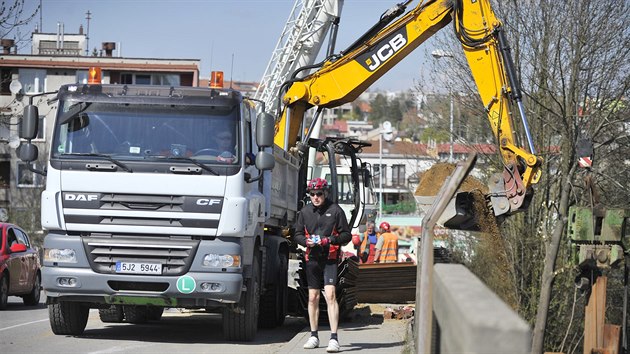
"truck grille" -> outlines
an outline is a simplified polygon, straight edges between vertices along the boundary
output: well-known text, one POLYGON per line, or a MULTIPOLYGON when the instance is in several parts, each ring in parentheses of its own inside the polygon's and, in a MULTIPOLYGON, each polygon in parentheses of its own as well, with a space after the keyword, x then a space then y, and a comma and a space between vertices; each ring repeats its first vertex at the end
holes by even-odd
POLYGON ((69 225, 69 229, 76 230, 88 228, 95 226, 103 230, 103 227, 119 226, 144 227, 199 228, 208 230, 218 228, 220 215, 224 201, 223 197, 205 196, 146 195, 103 193, 63 192, 62 206, 63 204, 64 221, 69 225))
POLYGON ((186 273, 190 267, 200 241, 190 240, 166 240, 162 238, 144 237, 140 240, 124 240, 113 238, 108 239, 102 238, 84 237, 83 241, 88 259, 93 270, 98 273, 115 274, 116 266, 117 261, 157 263, 162 264, 162 275, 180 275, 186 273))

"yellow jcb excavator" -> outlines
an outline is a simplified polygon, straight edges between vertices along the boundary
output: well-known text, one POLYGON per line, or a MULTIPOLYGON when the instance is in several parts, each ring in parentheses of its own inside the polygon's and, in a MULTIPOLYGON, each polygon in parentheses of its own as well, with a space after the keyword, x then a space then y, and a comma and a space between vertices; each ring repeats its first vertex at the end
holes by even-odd
POLYGON ((406 13, 406 8, 412 1, 401 2, 385 12, 377 23, 347 49, 339 54, 330 56, 318 66, 314 65, 303 69, 319 68, 305 77, 298 78, 300 68, 281 90, 283 108, 276 122, 275 144, 287 150, 308 141, 310 129, 302 135, 306 111, 313 106, 318 107, 317 113, 323 108, 332 108, 353 101, 373 83, 426 40, 450 23, 454 24, 454 32, 462 46, 493 132, 496 137, 504 168, 502 172, 492 178, 489 184, 490 193, 486 196, 496 216, 506 216, 526 208, 533 193, 531 187, 539 181, 541 158, 537 156, 526 117, 518 80, 502 24, 495 16, 489 0, 434 0, 422 2, 406 13), (527 143, 527 149, 517 144, 512 115, 514 105, 518 109, 527 143))

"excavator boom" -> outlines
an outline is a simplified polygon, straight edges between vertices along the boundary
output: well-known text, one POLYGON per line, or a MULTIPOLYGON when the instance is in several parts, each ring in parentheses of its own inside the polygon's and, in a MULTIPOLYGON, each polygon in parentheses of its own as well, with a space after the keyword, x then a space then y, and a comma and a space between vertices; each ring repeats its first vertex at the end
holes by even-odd
POLYGON ((295 145, 300 136, 306 110, 314 106, 331 108, 353 101, 372 84, 425 41, 453 21, 456 35, 462 46, 493 132, 497 140, 504 167, 503 173, 491 178, 489 196, 495 215, 509 214, 526 208, 528 199, 531 195, 531 186, 539 181, 541 159, 536 154, 521 100, 521 93, 501 23, 496 17, 488 0, 434 0, 421 3, 405 14, 406 7, 411 1, 398 4, 385 12, 378 23, 340 55, 330 56, 317 71, 303 78, 292 80, 283 100, 284 107, 277 122, 275 143, 286 149, 295 145), (513 126, 512 106, 517 106, 527 138, 528 145, 525 149, 517 143, 513 126))

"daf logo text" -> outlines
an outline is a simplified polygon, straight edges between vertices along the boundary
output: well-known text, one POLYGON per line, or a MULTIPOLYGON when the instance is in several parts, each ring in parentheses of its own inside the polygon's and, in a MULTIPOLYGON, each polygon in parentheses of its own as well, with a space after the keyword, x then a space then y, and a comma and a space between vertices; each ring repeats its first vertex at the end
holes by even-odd
POLYGON ((98 195, 96 194, 73 194, 67 193, 63 196, 66 201, 85 201, 87 202, 94 201, 98 200, 98 195))

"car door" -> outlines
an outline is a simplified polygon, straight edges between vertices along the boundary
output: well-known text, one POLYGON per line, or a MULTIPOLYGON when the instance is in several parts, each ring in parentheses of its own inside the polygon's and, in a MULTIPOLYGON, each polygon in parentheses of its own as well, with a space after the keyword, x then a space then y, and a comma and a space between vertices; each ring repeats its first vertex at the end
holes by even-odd
POLYGON ((35 278, 36 273, 38 264, 37 259, 37 252, 32 246, 28 237, 24 231, 17 227, 14 227, 13 229, 18 240, 18 242, 27 246, 27 250, 21 256, 23 260, 24 270, 24 290, 28 291, 32 289, 35 278))
MULTIPOLYGON (((10 276, 9 290, 11 294, 20 293, 24 291, 24 286, 26 274, 25 268, 26 268, 25 262, 22 258, 23 251, 22 253, 9 253, 9 258, 7 262, 10 276)), ((5 228, 7 245, 8 249, 14 244, 19 243, 16 235, 12 227, 9 226, 5 228)))

